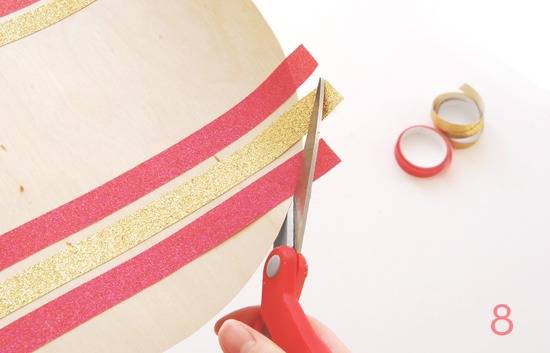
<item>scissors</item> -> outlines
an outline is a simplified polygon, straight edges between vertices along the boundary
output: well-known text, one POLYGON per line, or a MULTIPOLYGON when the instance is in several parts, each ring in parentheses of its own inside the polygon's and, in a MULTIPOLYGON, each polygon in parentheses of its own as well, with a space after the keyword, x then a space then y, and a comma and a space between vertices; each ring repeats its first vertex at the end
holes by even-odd
POLYGON ((280 347, 287 353, 332 353, 315 332, 301 306, 299 300, 308 271, 308 267, 305 257, 301 254, 317 157, 319 137, 319 127, 323 113, 325 81, 320 79, 318 85, 314 104, 310 120, 303 156, 303 160, 292 203, 284 222, 274 243, 274 248, 267 258, 263 272, 263 284, 261 305, 259 309, 253 307, 242 309, 230 317, 249 324, 258 331, 267 335, 280 347))

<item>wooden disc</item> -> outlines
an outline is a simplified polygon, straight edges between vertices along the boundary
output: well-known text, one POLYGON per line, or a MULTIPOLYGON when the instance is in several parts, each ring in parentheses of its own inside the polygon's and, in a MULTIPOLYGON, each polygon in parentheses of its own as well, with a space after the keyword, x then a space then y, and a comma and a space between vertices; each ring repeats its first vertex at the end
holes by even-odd
MULTIPOLYGON (((67 202, 102 184, 170 146, 214 119, 254 90, 284 58, 275 36, 250 0, 231 0, 201 1, 99 0, 88 7, 51 27, 0 49, 0 142, 5 148, 0 151, 0 234, 67 202)), ((283 220, 287 204, 280 206, 232 239, 155 285, 43 347, 39 352, 161 352, 188 336, 211 318, 234 297, 263 259, 283 220)), ((171 234, 205 211, 201 211, 111 262, 85 275, 1 320, 0 328, 53 299, 143 251, 171 234)), ((90 235, 151 201, 213 163, 212 159, 113 215, 67 239, 74 243, 90 235)), ((65 242, 60 242, 9 268, 0 274, 2 280, 65 247, 65 242)), ((247 142, 267 125, 263 125, 220 153, 226 156, 247 142)), ((293 98, 267 120, 272 120, 293 102, 293 98)))

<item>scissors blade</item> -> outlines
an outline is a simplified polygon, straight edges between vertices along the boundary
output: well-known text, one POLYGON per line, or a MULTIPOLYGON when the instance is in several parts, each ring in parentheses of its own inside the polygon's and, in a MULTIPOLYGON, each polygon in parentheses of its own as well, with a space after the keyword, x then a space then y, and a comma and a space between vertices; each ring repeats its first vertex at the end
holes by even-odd
POLYGON ((319 81, 310 121, 304 149, 303 160, 302 166, 296 187, 293 205, 294 237, 294 247, 297 252, 301 252, 307 219, 310 198, 317 158, 318 150, 320 121, 322 120, 325 90, 325 83, 322 77, 319 81))
POLYGON ((280 246, 284 246, 293 247, 294 245, 294 210, 293 212, 294 206, 294 202, 292 201, 288 212, 286 216, 283 224, 281 227, 277 237, 274 242, 273 247, 275 248, 280 246))

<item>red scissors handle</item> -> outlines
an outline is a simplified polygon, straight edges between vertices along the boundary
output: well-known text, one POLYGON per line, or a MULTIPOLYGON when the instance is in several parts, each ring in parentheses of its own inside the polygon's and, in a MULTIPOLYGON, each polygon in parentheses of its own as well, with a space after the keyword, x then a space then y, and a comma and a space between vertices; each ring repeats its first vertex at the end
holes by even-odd
POLYGON ((264 267, 262 300, 260 312, 262 320, 272 340, 277 344, 287 353, 332 353, 315 332, 301 306, 299 300, 308 270, 307 262, 304 256, 291 247, 282 246, 274 249, 269 256, 264 267))

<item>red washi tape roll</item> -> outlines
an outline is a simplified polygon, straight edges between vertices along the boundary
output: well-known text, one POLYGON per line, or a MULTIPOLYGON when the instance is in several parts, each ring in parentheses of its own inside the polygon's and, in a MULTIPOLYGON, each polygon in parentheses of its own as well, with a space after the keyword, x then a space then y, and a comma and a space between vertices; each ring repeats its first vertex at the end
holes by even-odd
POLYGON ((452 160, 452 148, 449 139, 441 132, 431 127, 422 125, 416 125, 408 128, 401 133, 397 141, 395 148, 395 157, 400 167, 409 174, 418 177, 431 177, 441 172, 449 166, 452 160))

